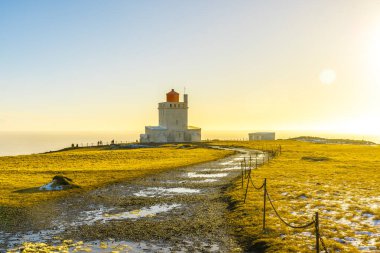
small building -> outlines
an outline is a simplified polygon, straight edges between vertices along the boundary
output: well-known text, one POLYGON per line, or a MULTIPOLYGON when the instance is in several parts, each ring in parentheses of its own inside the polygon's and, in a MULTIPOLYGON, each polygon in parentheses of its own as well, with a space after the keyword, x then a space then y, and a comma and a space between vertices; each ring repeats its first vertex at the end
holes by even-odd
POLYGON ((201 141, 201 128, 196 127, 188 126, 188 95, 184 93, 183 102, 179 102, 179 94, 172 89, 169 93, 166 94, 166 102, 162 102, 158 104, 159 116, 159 126, 145 126, 145 134, 140 134, 140 143, 155 143, 178 142, 197 142, 201 141))
POLYGON ((275 140, 275 132, 256 132, 254 133, 249 133, 249 139, 250 141, 265 140, 275 140))

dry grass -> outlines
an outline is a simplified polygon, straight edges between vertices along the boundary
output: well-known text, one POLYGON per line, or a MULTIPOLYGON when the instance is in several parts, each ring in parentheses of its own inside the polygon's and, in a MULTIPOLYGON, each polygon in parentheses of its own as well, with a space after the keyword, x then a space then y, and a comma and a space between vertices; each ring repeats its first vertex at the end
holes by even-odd
POLYGON ((87 190, 106 184, 120 180, 127 180, 166 170, 177 167, 218 159, 232 153, 229 151, 224 151, 205 148, 199 148, 179 149, 173 146, 165 146, 167 147, 120 150, 106 150, 99 148, 82 148, 68 151, 45 154, 15 156, 11 157, 0 157, 0 207, 16 207, 27 206, 54 198, 64 196, 72 192, 87 190), (75 184, 79 185, 82 189, 56 192, 18 193, 13 191, 34 187, 37 187, 50 182, 54 175, 63 175, 72 179, 75 184))
MULTIPOLYGON (((379 191, 380 173, 380 146, 314 144, 296 141, 262 141, 260 142, 216 142, 212 144, 247 147, 255 149, 262 148, 270 149, 281 144, 283 151, 282 155, 256 170, 252 171, 253 179, 256 185, 260 185, 265 177, 268 181, 268 190, 280 214, 288 221, 297 224, 303 224, 311 220, 314 213, 319 212, 321 227, 321 233, 330 251, 356 252, 359 250, 372 249, 377 252, 380 248, 380 228, 379 223, 380 209, 380 195, 379 191)), ((262 233, 262 221, 263 193, 250 188, 247 204, 242 204, 243 194, 240 177, 231 187, 227 193, 231 200, 233 210, 230 215, 231 221, 236 227, 236 234, 249 249, 268 247, 267 252, 310 252, 314 246, 314 229, 291 229, 281 223, 269 207, 267 214, 267 233, 262 233)))

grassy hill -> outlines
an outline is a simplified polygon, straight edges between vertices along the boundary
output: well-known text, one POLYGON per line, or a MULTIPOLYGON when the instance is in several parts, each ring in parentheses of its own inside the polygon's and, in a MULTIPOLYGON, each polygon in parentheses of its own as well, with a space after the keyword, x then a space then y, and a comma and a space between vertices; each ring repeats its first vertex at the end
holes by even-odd
POLYGON ((42 154, 0 157, 0 207, 17 207, 28 206, 43 201, 63 196, 74 192, 92 189, 110 183, 121 180, 127 180, 166 170, 177 167, 218 159, 232 153, 229 151, 224 151, 206 148, 177 148, 179 146, 167 145, 162 147, 149 148, 129 149, 111 150, 103 148, 87 148, 69 149, 65 151, 42 154), (22 193, 14 192, 16 191, 33 187, 38 187, 49 182, 56 175, 62 175, 72 179, 75 184, 79 185, 81 189, 62 191, 48 192, 22 193))
MULTIPOLYGON (((214 145, 236 146, 270 150, 281 145, 282 149, 282 154, 267 164, 252 171, 253 182, 257 186, 261 185, 264 178, 267 178, 268 191, 280 215, 288 222, 301 225, 310 221, 315 212, 319 211, 321 234, 330 252, 355 252, 359 250, 380 249, 380 194, 379 190, 380 174, 380 146, 376 145, 324 144, 288 140, 282 141, 224 142, 213 142, 214 145)), ((311 252, 315 244, 314 228, 302 229, 295 229, 287 227, 280 221, 267 202, 267 231, 263 233, 262 226, 263 192, 249 188, 247 203, 243 204, 244 191, 241 186, 241 178, 238 178, 226 193, 231 205, 230 219, 236 234, 246 246, 247 250, 257 250, 266 248, 266 252, 311 252)))

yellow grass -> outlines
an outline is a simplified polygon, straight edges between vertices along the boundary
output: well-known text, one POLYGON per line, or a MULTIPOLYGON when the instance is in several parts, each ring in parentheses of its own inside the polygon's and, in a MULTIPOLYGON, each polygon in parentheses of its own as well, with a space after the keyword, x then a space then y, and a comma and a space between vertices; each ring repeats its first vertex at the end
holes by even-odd
MULTIPOLYGON (((330 251, 357 252, 357 247, 351 246, 350 239, 360 240, 361 245, 374 246, 380 249, 380 227, 372 222, 380 219, 380 194, 379 190, 380 180, 380 146, 315 144, 293 141, 261 141, 259 142, 216 142, 212 144, 249 147, 254 149, 263 147, 268 149, 282 145, 282 155, 272 160, 269 164, 252 171, 253 181, 258 187, 266 177, 268 181, 268 192, 274 201, 274 205, 284 219, 295 224, 304 224, 311 220, 314 213, 319 212, 321 227, 321 233, 330 251), (327 161, 316 162, 302 159, 302 157, 327 157, 327 161), (347 243, 337 242, 342 239, 347 243)), ((241 178, 234 182, 227 193, 234 205, 230 217, 231 221, 236 228, 236 235, 249 247, 264 245, 269 246, 268 252, 311 252, 314 245, 314 229, 294 229, 286 227, 275 215, 267 202, 267 233, 262 233, 262 222, 263 192, 250 188, 247 203, 243 204, 242 200, 244 193, 241 187, 241 178)))
POLYGON ((120 180, 127 180, 166 170, 177 167, 218 159, 232 153, 229 151, 225 151, 203 148, 199 148, 179 149, 175 146, 167 146, 160 148, 152 148, 121 150, 106 150, 99 148, 82 148, 68 151, 45 154, 28 155, 9 157, 0 157, 0 206, 8 206, 13 207, 22 206, 26 206, 50 199, 63 196, 71 192, 87 190, 106 184, 120 180), (15 193, 14 191, 32 187, 37 187, 50 182, 54 175, 63 175, 72 179, 75 184, 79 185, 83 189, 57 192, 25 193, 15 193))

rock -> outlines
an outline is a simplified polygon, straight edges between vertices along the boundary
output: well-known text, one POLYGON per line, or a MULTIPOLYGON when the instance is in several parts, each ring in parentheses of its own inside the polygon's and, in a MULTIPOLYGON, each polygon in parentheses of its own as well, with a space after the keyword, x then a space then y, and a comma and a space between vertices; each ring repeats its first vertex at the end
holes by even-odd
POLYGON ((329 161, 331 159, 327 157, 317 157, 309 156, 305 156, 300 159, 303 160, 315 162, 329 161))
POLYGON ((53 182, 55 180, 57 184, 64 185, 70 185, 72 181, 72 179, 62 176, 54 176, 53 178, 53 182))
POLYGON ((79 188, 80 187, 72 183, 72 179, 63 176, 57 175, 59 176, 54 176, 51 182, 40 187, 39 186, 39 190, 44 191, 55 191, 71 189, 75 188, 79 188))

